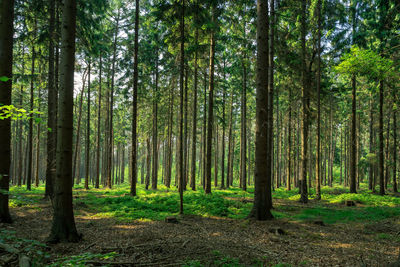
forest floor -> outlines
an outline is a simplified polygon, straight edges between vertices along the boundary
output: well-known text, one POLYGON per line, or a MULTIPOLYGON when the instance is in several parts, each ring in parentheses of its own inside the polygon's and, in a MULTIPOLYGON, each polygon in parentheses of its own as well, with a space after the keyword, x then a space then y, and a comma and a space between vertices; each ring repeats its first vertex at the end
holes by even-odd
MULTIPOLYGON (((88 191, 80 188, 74 190, 74 205, 77 229, 83 236, 82 242, 45 245, 51 226, 52 211, 50 202, 43 200, 43 187, 36 188, 29 192, 24 189, 12 187, 11 192, 11 210, 14 223, 10 225, 0 225, 0 241, 15 246, 37 262, 37 266, 245 266, 386 266, 398 258, 400 245, 400 196, 392 194, 380 196, 364 191, 356 195, 347 193, 346 189, 339 187, 323 187, 322 202, 311 199, 308 204, 299 204, 297 192, 279 189, 274 192, 274 220, 261 222, 245 219, 252 206, 252 187, 247 193, 237 188, 226 190, 214 190, 212 195, 206 196, 202 190, 185 192, 185 215, 178 217, 178 196, 175 189, 168 190, 163 187, 156 191, 146 191, 140 187, 138 193, 139 197, 131 198, 128 193, 128 186, 124 185, 112 190, 102 189, 92 189, 88 191), (172 215, 178 219, 178 223, 168 223, 163 219, 172 215), (356 206, 348 207, 343 203, 347 200, 355 201, 356 206)), ((0 265, 3 256, 0 249, 0 265)))

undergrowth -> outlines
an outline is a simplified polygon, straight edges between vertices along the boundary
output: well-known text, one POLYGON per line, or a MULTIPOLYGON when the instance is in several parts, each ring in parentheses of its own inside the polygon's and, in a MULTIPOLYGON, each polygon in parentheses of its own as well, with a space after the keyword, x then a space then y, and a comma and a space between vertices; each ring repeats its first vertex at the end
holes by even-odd
MULTIPOLYGON (((343 223, 359 221, 373 221, 400 216, 400 198, 394 195, 388 195, 382 196, 371 193, 362 186, 358 194, 350 194, 346 188, 338 185, 332 187, 322 187, 322 201, 313 200, 315 193, 314 189, 310 189, 310 204, 302 205, 298 203, 299 196, 297 188, 288 192, 284 187, 273 190, 273 199, 280 199, 285 201, 275 201, 272 212, 275 218, 284 218, 288 220, 306 221, 318 219, 328 224, 335 223, 343 223), (352 200, 357 203, 357 207, 347 207, 343 204, 345 200, 352 200)), ((156 190, 145 190, 142 185, 138 185, 137 196, 133 197, 129 196, 129 184, 122 185, 115 185, 113 189, 105 189, 107 188, 84 190, 81 185, 74 188, 74 204, 79 215, 79 210, 87 210, 94 214, 93 216, 103 218, 113 218, 119 221, 146 220, 162 220, 166 217, 179 214, 179 196, 176 187, 168 188, 162 185, 156 190)), ((184 210, 185 214, 209 217, 215 216, 236 219, 245 219, 251 210, 253 197, 254 187, 249 187, 247 192, 235 187, 227 189, 214 188, 212 194, 206 195, 201 187, 197 191, 187 190, 184 194, 184 210)), ((38 204, 43 197, 44 189, 43 185, 30 191, 20 187, 12 187, 10 191, 10 207, 23 206, 40 209, 38 204)))

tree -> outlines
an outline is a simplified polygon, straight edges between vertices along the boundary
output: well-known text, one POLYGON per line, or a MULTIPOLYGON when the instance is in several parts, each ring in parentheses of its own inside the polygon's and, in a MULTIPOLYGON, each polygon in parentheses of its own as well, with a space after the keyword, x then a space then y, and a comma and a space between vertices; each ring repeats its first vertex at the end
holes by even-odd
POLYGON ((75 49, 76 17, 76 0, 65 0, 63 8, 61 38, 61 42, 60 85, 60 89, 58 109, 59 118, 58 119, 57 144, 57 167, 54 191, 53 210, 53 220, 49 240, 56 243, 62 241, 75 242, 79 241, 81 237, 77 232, 75 224, 72 202, 72 149, 73 127, 73 99, 74 77, 75 49))
POLYGON ((255 180, 254 205, 250 215, 258 220, 266 220, 274 218, 271 212, 272 204, 271 183, 271 179, 268 175, 267 165, 264 163, 267 156, 268 133, 271 133, 271 129, 268 129, 268 113, 267 115, 268 104, 267 100, 268 96, 268 76, 264 74, 268 72, 269 65, 268 36, 268 0, 257 0, 257 49, 256 96, 256 133, 255 156, 255 180))
POLYGON ((301 2, 301 52, 302 66, 301 70, 302 84, 302 95, 301 100, 302 104, 301 145, 301 168, 299 180, 300 194, 300 202, 304 203, 308 203, 307 183, 307 179, 308 143, 309 114, 310 110, 310 104, 308 82, 308 75, 306 65, 306 13, 306 7, 307 1, 303 0, 301 2))
MULTIPOLYGON (((13 36, 14 28, 13 24, 14 14, 14 0, 4 0, 0 2, 0 35, 2 36, 0 39, 0 63, 0 105, 4 106, 11 105, 12 81, 13 47, 13 36)), ((11 118, 6 119, 0 119, 0 138, 1 142, 0 149, 0 222, 7 223, 11 223, 11 217, 9 211, 9 194, 8 196, 11 156, 11 118)))
POLYGON ((53 186, 56 174, 56 149, 57 135, 56 131, 57 119, 57 102, 58 98, 55 86, 55 65, 54 59, 55 53, 54 49, 55 27, 55 0, 49 0, 49 31, 48 72, 48 121, 47 126, 50 130, 47 131, 47 154, 46 177, 46 184, 45 197, 52 198, 54 193, 53 186))
POLYGON ((130 177, 131 183, 130 192, 131 196, 136 196, 137 171, 137 115, 138 83, 138 47, 139 25, 139 0, 136 0, 135 13, 135 26, 134 49, 134 73, 133 90, 132 113, 132 147, 131 154, 132 152, 131 159, 131 179, 130 177))
MULTIPOLYGON (((213 111, 214 107, 214 73, 215 65, 214 67, 215 53, 215 33, 213 28, 210 34, 210 59, 209 70, 210 68, 209 75, 209 86, 208 99, 209 97, 208 106, 208 110, 207 133, 207 149, 206 170, 205 189, 205 193, 207 194, 211 193, 211 170, 212 148, 212 135, 214 119, 213 111)), ((215 8, 216 7, 212 6, 212 23, 215 23, 215 8)))

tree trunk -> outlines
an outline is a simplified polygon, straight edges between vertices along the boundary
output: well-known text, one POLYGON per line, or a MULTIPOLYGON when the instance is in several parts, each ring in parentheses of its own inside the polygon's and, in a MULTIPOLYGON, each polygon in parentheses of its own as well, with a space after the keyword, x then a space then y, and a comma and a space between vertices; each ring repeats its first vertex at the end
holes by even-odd
POLYGON ((352 80, 352 115, 351 126, 350 147, 350 193, 356 193, 356 106, 356 79, 355 75, 353 75, 352 80))
POLYGON ((158 106, 157 104, 158 100, 158 81, 159 77, 158 72, 158 49, 157 47, 156 58, 156 65, 155 82, 155 86, 153 98, 153 134, 152 138, 153 152, 152 179, 152 188, 153 190, 157 189, 158 171, 158 153, 157 149, 158 145, 158 130, 157 126, 158 106))
MULTIPOLYGON (((53 198, 54 191, 53 189, 56 172, 56 146, 57 138, 56 134, 57 116, 57 107, 56 103, 58 98, 55 86, 54 77, 55 79, 54 52, 55 24, 55 0, 49 0, 49 35, 48 68, 48 121, 47 126, 49 129, 47 132, 47 154, 46 177, 45 194, 45 198, 53 198)), ((21 98, 22 101, 22 95, 21 98)))
MULTIPOLYGON (((223 85, 223 90, 222 109, 222 146, 221 165, 221 189, 224 189, 225 187, 225 130, 226 126, 225 115, 226 87, 227 86, 223 85)), ((223 78, 224 82, 226 80, 225 73, 225 65, 226 63, 224 58, 223 62, 224 66, 223 67, 223 78)))
POLYGON ((198 30, 196 27, 195 34, 195 47, 196 45, 194 64, 194 79, 193 100, 193 117, 192 138, 192 154, 191 177, 190 181, 191 181, 190 185, 192 189, 192 190, 196 190, 196 154, 197 132, 197 98, 198 76, 198 51, 197 47, 198 43, 198 30))
POLYGON ((268 30, 269 26, 268 9, 268 0, 257 0, 257 45, 256 92, 256 131, 255 154, 255 179, 254 206, 249 216, 254 217, 258 220, 263 220, 272 219, 273 215, 271 213, 272 204, 271 185, 271 176, 267 174, 270 172, 265 161, 268 157, 268 134, 272 134, 272 129, 269 129, 267 112, 269 103, 268 102, 268 75, 264 75, 269 72, 269 65, 268 30))
POLYGON ((383 104, 384 98, 383 85, 383 81, 380 81, 379 92, 380 97, 379 100, 379 169, 380 189, 380 195, 384 195, 385 194, 384 181, 384 151, 383 153, 384 148, 382 147, 384 147, 383 142, 384 144, 383 135, 383 104))
POLYGON ((58 110, 57 153, 57 175, 55 181, 53 207, 53 221, 49 240, 53 242, 65 241, 74 242, 78 241, 81 237, 77 232, 75 225, 72 203, 72 150, 73 128, 73 99, 74 77, 75 49, 76 11, 76 0, 64 0, 61 32, 62 44, 61 51, 60 88, 60 92, 58 110))
POLYGON ((308 145, 307 147, 308 138, 309 116, 310 104, 309 97, 308 78, 308 74, 306 68, 306 17, 306 0, 302 0, 301 30, 302 62, 302 112, 301 143, 301 170, 299 179, 300 193, 301 195, 300 202, 304 203, 308 203, 307 182, 307 177, 308 145))
POLYGON ((89 188, 89 179, 90 159, 90 110, 90 83, 91 63, 89 57, 88 70, 88 80, 87 99, 87 113, 86 140, 86 145, 85 150, 86 148, 85 165, 85 184, 84 186, 87 191, 89 188))
MULTIPOLYGON (((0 77, 4 76, 11 79, 5 82, 0 82, 0 103, 7 105, 11 105, 12 81, 13 49, 13 33, 14 29, 13 25, 14 13, 14 0, 4 0, 0 2, 0 62, 0 77)), ((11 217, 9 211, 9 197, 8 193, 9 189, 9 178, 11 158, 11 119, 5 119, 0 121, 0 139, 2 143, 0 147, 0 196, 0 223, 11 223, 11 217)))
POLYGON ((139 41, 139 13, 140 15, 139 8, 139 0, 135 0, 135 33, 133 63, 133 89, 132 112, 132 141, 131 160, 130 165, 131 163, 131 178, 130 176, 131 183, 131 187, 130 192, 131 196, 136 196, 137 172, 137 139, 137 105, 138 95, 137 97, 138 89, 138 63, 139 41))
POLYGON ((102 104, 101 100, 102 96, 102 56, 100 52, 99 67, 99 90, 98 94, 97 121, 97 135, 96 156, 96 161, 95 184, 95 188, 99 188, 100 178, 99 180, 100 172, 100 155, 101 135, 101 116, 102 104))
POLYGON ((289 86, 289 90, 288 111, 288 130, 287 149, 287 171, 286 176, 287 182, 286 187, 289 192, 291 189, 291 175, 292 169, 291 171, 292 153, 292 136, 291 138, 292 130, 292 121, 291 123, 292 117, 292 90, 291 86, 289 86))
POLYGON ((179 187, 178 185, 180 200, 180 214, 183 214, 183 181, 184 177, 183 168, 183 108, 184 102, 183 104, 184 98, 184 78, 185 56, 184 50, 185 40, 185 0, 182 0, 181 4, 182 4, 181 8, 180 29, 181 38, 180 47, 180 111, 179 116, 180 114, 179 129, 179 159, 176 160, 179 162, 179 170, 177 170, 179 173, 179 187))
POLYGON ((321 106, 320 102, 321 80, 321 40, 322 22, 321 18, 322 0, 317 0, 317 14, 318 22, 317 45, 317 79, 316 83, 317 89, 317 117, 316 140, 316 173, 315 171, 316 177, 316 195, 315 199, 320 201, 321 197, 321 176, 320 178, 321 170, 320 171, 321 163, 321 135, 320 131, 321 127, 321 106))
POLYGON ((398 191, 397 186, 397 109, 392 111, 393 113, 393 191, 396 192, 398 191))
MULTIPOLYGON (((32 174, 33 152, 33 119, 30 119, 29 122, 28 143, 28 155, 27 176, 27 190, 31 190, 32 178, 32 174)), ((31 69, 30 90, 30 110, 32 113, 34 106, 34 86, 35 64, 35 46, 33 42, 32 44, 32 48, 31 69)), ((36 38, 36 18, 35 20, 35 25, 34 29, 33 38, 36 38)))
MULTIPOLYGON (((206 168, 205 191, 206 195, 211 193, 211 170, 212 148, 212 137, 214 118, 213 108, 214 102, 213 104, 214 98, 214 69, 215 47, 215 36, 214 31, 211 31, 210 38, 210 59, 209 70, 210 68, 209 77, 209 96, 208 94, 209 100, 208 108, 207 137, 207 151, 206 168)), ((212 9, 212 22, 215 22, 215 11, 213 6, 212 9)))
MULTIPOLYGON (((373 102, 372 91, 370 94, 370 118, 369 137, 369 153, 371 156, 374 152, 373 139, 374 141, 373 134, 374 115, 373 113, 373 102)), ((369 166, 369 182, 368 186, 369 190, 372 190, 373 184, 373 179, 374 165, 372 161, 372 159, 370 159, 369 166)))

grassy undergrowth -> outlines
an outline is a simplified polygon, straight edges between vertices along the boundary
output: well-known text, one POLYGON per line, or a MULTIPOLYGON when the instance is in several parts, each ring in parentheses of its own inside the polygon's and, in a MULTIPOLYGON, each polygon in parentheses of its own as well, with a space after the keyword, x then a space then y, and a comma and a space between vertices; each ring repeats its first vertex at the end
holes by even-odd
MULTIPOLYGON (((317 219, 322 220, 326 223, 345 223, 353 221, 375 221, 393 217, 400 216, 400 198, 393 195, 378 196, 362 187, 358 194, 350 194, 347 189, 340 186, 322 188, 322 201, 318 202, 311 200, 314 196, 314 190, 310 189, 310 204, 302 206, 298 202, 299 196, 297 190, 286 191, 283 187, 276 189, 273 193, 273 198, 284 201, 275 201, 273 213, 276 218, 285 218, 291 220, 304 221, 317 219), (346 200, 352 200, 359 204, 355 207, 345 207, 342 203, 346 200)), ((178 214, 179 208, 179 197, 176 189, 159 186, 159 190, 145 190, 142 185, 138 185, 138 196, 132 198, 129 194, 129 184, 117 185, 112 189, 95 189, 85 190, 80 186, 75 187, 74 194, 74 204, 77 208, 78 216, 81 209, 93 212, 95 217, 108 218, 113 218, 119 221, 146 220, 163 220, 165 217, 178 214)), ((205 195, 201 188, 196 191, 187 190, 184 194, 184 208, 185 214, 195 215, 208 217, 213 216, 244 220, 251 210, 254 188, 250 187, 246 193, 237 187, 227 189, 214 189, 212 195, 205 195)), ((24 188, 12 187, 10 191, 11 207, 26 206, 33 208, 39 208, 38 204, 43 197, 44 185, 27 192, 24 188)))

